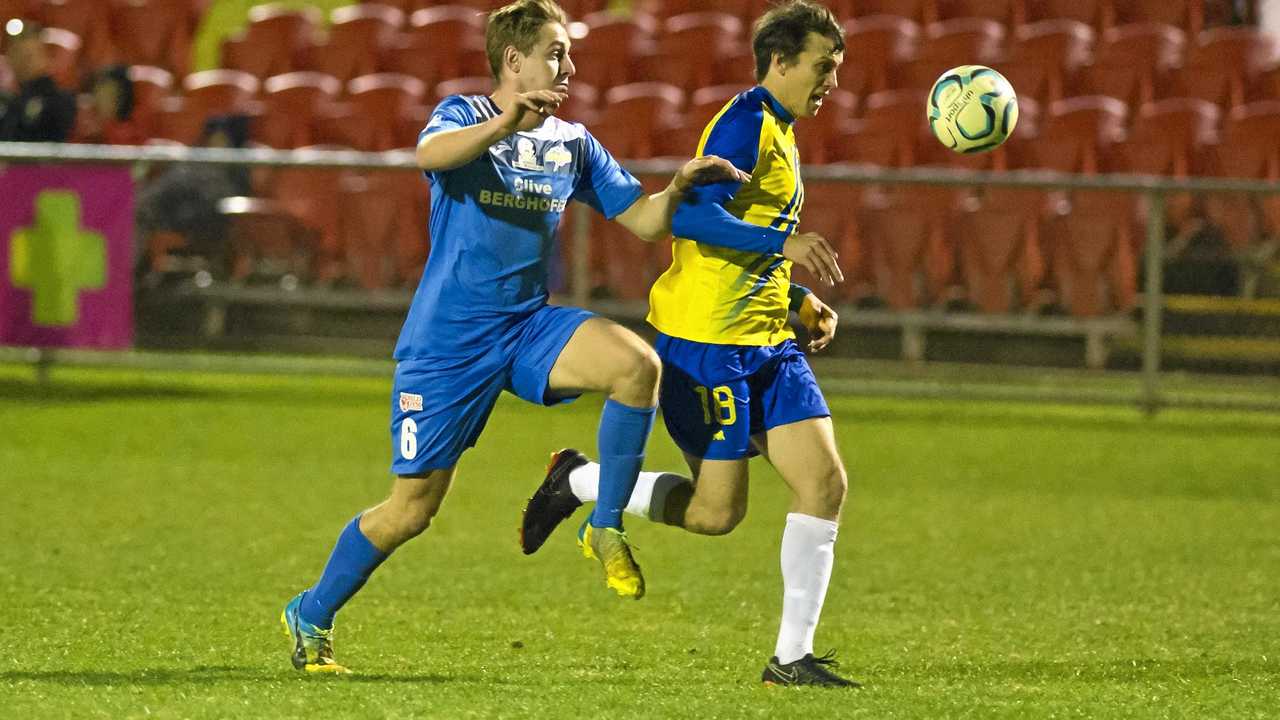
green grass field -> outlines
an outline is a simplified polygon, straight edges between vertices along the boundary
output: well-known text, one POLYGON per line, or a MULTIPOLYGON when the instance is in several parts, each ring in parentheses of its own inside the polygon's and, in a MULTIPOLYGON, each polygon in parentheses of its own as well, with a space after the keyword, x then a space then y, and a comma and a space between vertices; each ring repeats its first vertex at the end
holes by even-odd
MULTIPOLYGON (((640 602, 622 602, 604 589, 595 563, 581 559, 563 528, 536 557, 522 557, 516 545, 517 516, 551 449, 570 443, 593 448, 598 399, 546 411, 504 399, 432 530, 397 553, 339 617, 338 656, 358 672, 349 678, 302 677, 291 669, 277 619, 281 604, 316 577, 341 526, 360 508, 379 499, 387 486, 389 380, 55 369, 50 386, 36 386, 27 367, 0 365, 0 718, 143 718, 677 717, 896 718, 1275 718, 1280 699, 1280 416, 1167 412, 1148 422, 1134 410, 831 398, 853 485, 817 648, 838 647, 845 671, 868 684, 859 692, 765 689, 756 681, 772 649, 781 599, 777 552, 788 496, 767 465, 757 465, 748 520, 729 537, 703 538, 631 520, 651 594, 640 602)), ((661 429, 652 440, 647 467, 677 467, 678 454, 661 429)))

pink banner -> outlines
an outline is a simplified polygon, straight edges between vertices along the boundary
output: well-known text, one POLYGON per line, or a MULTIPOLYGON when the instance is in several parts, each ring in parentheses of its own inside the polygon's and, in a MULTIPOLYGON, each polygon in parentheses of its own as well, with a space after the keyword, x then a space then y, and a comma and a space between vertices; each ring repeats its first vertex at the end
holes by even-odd
POLYGON ((133 338, 132 285, 134 214, 133 184, 128 167, 61 166, 9 166, 0 172, 0 345, 48 347, 128 348, 133 338))

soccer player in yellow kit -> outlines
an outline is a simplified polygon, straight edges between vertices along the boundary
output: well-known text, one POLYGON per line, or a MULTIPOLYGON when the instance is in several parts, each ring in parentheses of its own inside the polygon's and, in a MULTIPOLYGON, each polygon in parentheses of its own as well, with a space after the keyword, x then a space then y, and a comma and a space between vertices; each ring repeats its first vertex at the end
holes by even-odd
MULTIPOLYGON (((795 310, 811 334, 810 350, 823 349, 835 331, 837 315, 806 289, 790 282, 791 262, 799 262, 828 284, 843 279, 830 246, 817 234, 796 232, 804 197, 793 126, 797 119, 815 115, 835 83, 845 44, 840 26, 827 7, 797 0, 770 10, 754 24, 753 41, 758 85, 734 97, 705 128, 696 155, 720 155, 751 176, 750 181, 709 184, 690 193, 673 216, 673 263, 651 289, 649 321, 659 332, 655 346, 663 363, 660 403, 669 433, 685 455, 695 480, 668 473, 642 472, 626 511, 701 534, 725 534, 738 524, 746 512, 749 456, 763 454, 794 492, 781 545, 784 602, 778 642, 761 678, 767 684, 855 687, 859 684, 835 674, 832 656, 814 657, 813 640, 833 565, 833 550, 847 485, 846 472, 838 453, 827 404, 786 320, 795 310)), ((596 495, 599 467, 573 449, 555 454, 545 480, 530 501, 521 527, 524 552, 534 553, 558 523, 596 495)))

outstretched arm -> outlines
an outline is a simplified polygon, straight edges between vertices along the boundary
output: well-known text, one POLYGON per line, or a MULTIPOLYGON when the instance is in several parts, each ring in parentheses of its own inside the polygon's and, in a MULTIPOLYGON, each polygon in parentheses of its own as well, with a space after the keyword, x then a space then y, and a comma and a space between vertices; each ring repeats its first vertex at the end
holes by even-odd
POLYGON ((558 109, 565 96, 553 91, 544 90, 513 95, 499 115, 478 124, 432 132, 431 125, 416 147, 415 155, 418 167, 427 172, 440 172, 465 165, 481 155, 497 141, 515 132, 535 128, 558 109))
POLYGON ((687 162, 661 192, 638 198, 630 207, 614 219, 642 239, 653 242, 664 239, 671 234, 673 216, 693 186, 726 182, 741 183, 750 180, 750 175, 723 159, 715 156, 703 156, 687 162))

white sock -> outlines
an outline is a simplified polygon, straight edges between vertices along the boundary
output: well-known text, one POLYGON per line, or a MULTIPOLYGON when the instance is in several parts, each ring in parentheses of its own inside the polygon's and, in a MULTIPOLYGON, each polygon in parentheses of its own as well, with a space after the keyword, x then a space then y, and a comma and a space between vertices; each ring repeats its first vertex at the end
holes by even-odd
POLYGON ((600 464, 593 462, 589 462, 570 471, 569 480, 572 493, 582 502, 593 502, 597 500, 600 474, 600 464))
MULTIPOLYGON (((682 483, 690 482, 685 478, 672 473, 650 472, 641 472, 624 511, 630 514, 663 523, 666 498, 671 489, 682 483)), ((570 472, 569 480, 572 492, 582 502, 597 501, 600 471, 599 463, 589 462, 570 472)))
POLYGON ((780 664, 792 663, 813 651, 814 635, 825 598, 833 566, 834 544, 839 530, 836 522, 798 513, 788 513, 781 548, 781 565, 784 588, 784 598, 781 624, 775 651, 780 664))

